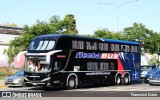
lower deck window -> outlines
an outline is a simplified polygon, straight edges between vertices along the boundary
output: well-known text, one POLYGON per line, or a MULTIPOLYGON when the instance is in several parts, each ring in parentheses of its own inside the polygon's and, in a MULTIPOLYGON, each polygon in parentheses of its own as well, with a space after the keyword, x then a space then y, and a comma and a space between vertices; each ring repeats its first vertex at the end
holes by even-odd
POLYGON ((94 71, 98 70, 98 66, 99 66, 98 62, 87 62, 87 70, 90 71, 94 71))

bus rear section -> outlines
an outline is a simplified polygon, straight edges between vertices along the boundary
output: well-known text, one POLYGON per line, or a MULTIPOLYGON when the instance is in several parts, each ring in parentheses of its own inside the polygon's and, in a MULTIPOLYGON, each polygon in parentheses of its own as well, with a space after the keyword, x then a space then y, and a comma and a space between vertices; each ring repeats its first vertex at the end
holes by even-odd
POLYGON ((140 59, 139 55, 141 54, 137 53, 121 53, 123 52, 119 53, 118 66, 118 73, 117 73, 120 77, 121 75, 121 82, 119 83, 124 84, 136 83, 140 81, 140 59))

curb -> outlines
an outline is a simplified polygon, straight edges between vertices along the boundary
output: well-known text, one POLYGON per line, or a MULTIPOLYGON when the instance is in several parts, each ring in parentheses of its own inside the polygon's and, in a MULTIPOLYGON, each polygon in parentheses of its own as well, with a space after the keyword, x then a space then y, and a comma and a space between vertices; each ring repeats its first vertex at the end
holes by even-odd
POLYGON ((0 86, 0 88, 7 88, 9 86, 7 86, 3 85, 5 86, 0 86))

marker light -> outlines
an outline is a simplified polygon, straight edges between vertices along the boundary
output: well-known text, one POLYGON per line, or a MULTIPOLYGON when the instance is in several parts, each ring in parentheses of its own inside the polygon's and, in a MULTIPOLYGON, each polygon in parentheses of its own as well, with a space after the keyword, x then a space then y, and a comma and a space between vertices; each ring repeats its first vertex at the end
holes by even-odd
POLYGON ((57 58, 66 58, 66 56, 64 55, 57 55, 57 58))

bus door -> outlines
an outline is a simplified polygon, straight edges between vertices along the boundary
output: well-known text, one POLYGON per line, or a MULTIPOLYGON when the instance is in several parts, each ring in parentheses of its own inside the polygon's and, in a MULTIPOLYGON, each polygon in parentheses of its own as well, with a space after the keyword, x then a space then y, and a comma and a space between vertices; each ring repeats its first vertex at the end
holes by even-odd
POLYGON ((86 61, 81 59, 75 59, 73 63, 73 65, 71 64, 73 66, 73 67, 74 74, 75 72, 78 78, 78 82, 80 82, 77 84, 81 85, 86 84, 86 61))
POLYGON ((65 83, 64 77, 65 77, 64 73, 60 73, 62 72, 60 71, 64 69, 66 65, 66 60, 64 56, 63 58, 61 54, 61 58, 60 55, 53 55, 51 58, 51 62, 52 74, 51 78, 53 85, 56 85, 65 84, 64 81, 65 83))

